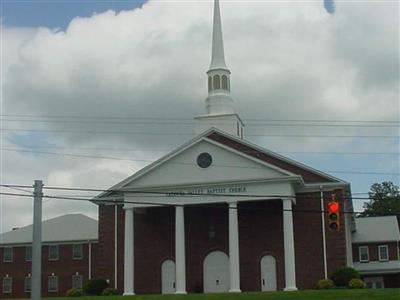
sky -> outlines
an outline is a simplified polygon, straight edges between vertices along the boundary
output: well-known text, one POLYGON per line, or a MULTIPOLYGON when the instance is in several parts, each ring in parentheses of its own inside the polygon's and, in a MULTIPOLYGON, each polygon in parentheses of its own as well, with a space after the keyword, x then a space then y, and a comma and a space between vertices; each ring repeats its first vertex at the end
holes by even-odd
MULTIPOLYGON (((205 1, 11 1, 1 2, 1 184, 31 185, 35 179, 41 179, 48 186, 95 188, 105 189, 120 181, 194 136, 192 117, 204 114, 207 93, 206 72, 210 63, 212 24, 212 2, 205 1)), ((354 193, 367 193, 371 184, 388 180, 399 183, 399 4, 395 1, 277 1, 220 1, 227 64, 231 71, 231 88, 236 107, 246 126, 245 137, 249 141, 350 182, 354 193)), ((0 196, 0 232, 32 223, 32 200, 27 197, 0 196)), ((43 201, 43 219, 69 213, 84 213, 97 219, 97 207, 90 203, 52 199, 43 201)), ((57 191, 45 191, 49 195, 85 197, 95 193, 57 191)), ((354 200, 356 210, 362 210, 363 200, 354 200)), ((2 188, 1 192, 26 193, 25 191, 2 188)))

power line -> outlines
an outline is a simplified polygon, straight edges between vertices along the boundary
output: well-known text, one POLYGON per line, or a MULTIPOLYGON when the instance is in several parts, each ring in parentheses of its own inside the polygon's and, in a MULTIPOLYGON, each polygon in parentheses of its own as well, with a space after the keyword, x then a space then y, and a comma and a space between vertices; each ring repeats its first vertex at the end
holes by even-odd
MULTIPOLYGON (((130 124, 135 125, 139 124, 146 125, 188 125, 195 126, 195 121, 188 122, 186 121, 173 120, 157 121, 153 120, 143 121, 119 121, 107 120, 109 121, 101 120, 70 120, 66 119, 62 120, 44 119, 40 120, 36 119, 8 119, 0 118, 0 121, 5 122, 20 122, 43 123, 60 123, 83 124, 106 124, 123 125, 130 124)), ((367 128, 398 128, 399 125, 392 123, 388 123, 384 125, 380 123, 366 124, 355 123, 345 124, 341 124, 333 121, 332 124, 320 123, 319 125, 317 121, 306 122, 305 120, 299 121, 290 121, 286 120, 285 122, 290 122, 294 124, 281 123, 283 124, 275 124, 282 121, 278 121, 274 122, 265 120, 264 122, 258 121, 252 121, 246 122, 246 126, 258 126, 281 127, 296 127, 300 126, 305 127, 344 127, 367 128)), ((210 123, 211 124, 215 125, 232 124, 224 121, 215 121, 210 123)))
MULTIPOLYGON (((123 161, 141 162, 152 163, 156 160, 135 159, 104 156, 92 155, 87 155, 66 153, 52 152, 39 151, 25 150, 18 150, 14 149, 0 148, 0 150, 5 151, 19 152, 28 153, 42 154, 47 155, 55 155, 69 157, 94 158, 92 159, 105 159, 123 161)), ((323 172, 329 173, 348 174, 371 175, 380 175, 395 176, 400 175, 400 173, 390 172, 379 172, 357 171, 352 171, 330 170, 324 170, 323 172)), ((247 169, 261 169, 263 168, 249 167, 242 166, 222 165, 214 164, 214 166, 230 168, 247 169)), ((192 163, 176 162, 171 162, 171 164, 184 165, 188 165, 193 166, 196 164, 192 163)))
POLYGON ((18 191, 22 191, 26 193, 32 194, 32 191, 29 191, 21 188, 8 186, 4 185, 0 185, 1 186, 14 190, 18 191))
MULTIPOLYGON (((138 135, 161 136, 180 136, 184 135, 191 136, 193 133, 179 132, 168 132, 163 133, 159 132, 146 132, 114 131, 82 130, 64 130, 42 129, 32 129, 10 128, 1 128, 0 131, 11 132, 33 132, 56 133, 62 133, 85 134, 106 134, 129 135, 138 135)), ((310 134, 306 135, 300 134, 247 134, 247 136, 260 137, 264 137, 285 138, 289 137, 294 138, 365 138, 388 139, 399 139, 400 136, 394 135, 314 135, 310 134)))
MULTIPOLYGON (((76 150, 99 151, 126 152, 143 152, 147 151, 156 152, 166 152, 171 151, 171 148, 167 149, 153 148, 120 148, 98 147, 77 147, 57 146, 53 146, 45 145, 47 146, 35 145, 19 145, 20 148, 15 148, 14 145, 2 145, 8 149, 20 150, 39 149, 65 149, 76 150)), ((275 150, 273 151, 285 154, 305 154, 338 155, 386 155, 391 156, 400 155, 400 152, 351 152, 317 151, 281 151, 275 150)), ((249 153, 258 153, 257 149, 252 151, 246 151, 249 153)))
MULTIPOLYGON (((82 119, 110 119, 108 120, 118 119, 133 120, 131 119, 140 120, 182 120, 193 121, 193 118, 176 118, 154 117, 132 116, 104 116, 82 115, 45 115, 23 114, 2 114, 0 117, 11 117, 34 118, 54 118, 59 119, 59 118, 82 119)), ((388 123, 399 124, 400 122, 399 120, 355 120, 333 119, 272 119, 246 118, 245 121, 264 122, 319 122, 323 123, 327 122, 348 123, 388 123)))
MULTIPOLYGON (((93 192, 128 192, 134 194, 142 194, 140 195, 129 195, 132 197, 143 197, 144 195, 159 196, 165 196, 169 197, 174 196, 181 196, 202 197, 206 196, 221 197, 243 197, 243 196, 259 198, 303 198, 291 195, 285 195, 273 194, 269 195, 263 194, 235 194, 231 193, 227 194, 223 193, 203 193, 203 194, 188 192, 177 192, 149 191, 129 189, 109 189, 87 188, 74 188, 70 187, 48 186, 44 186, 43 189, 52 190, 72 191, 93 192)), ((0 184, 0 187, 18 187, 33 188, 27 185, 22 185, 0 184)), ((358 200, 370 200, 370 197, 351 197, 351 199, 358 200)), ((309 195, 306 197, 309 199, 320 199, 320 195, 313 197, 309 195)), ((369 194, 367 193, 357 193, 351 195, 364 194, 369 194)), ((349 199, 344 197, 342 198, 349 199)))
MULTIPOLYGON (((52 199, 66 200, 73 201, 81 201, 98 203, 111 204, 129 204, 146 205, 166 207, 178 207, 176 206, 184 207, 197 206, 213 208, 219 208, 215 206, 221 203, 215 203, 214 205, 209 203, 205 204, 173 204, 153 202, 146 202, 123 200, 112 200, 114 201, 106 200, 101 200, 99 201, 86 199, 84 198, 66 197, 46 195, 42 195, 43 198, 52 199)), ((279 209, 279 211, 290 211, 296 213, 328 213, 328 210, 320 210, 288 209, 279 209)), ((256 208, 252 209, 253 208, 237 207, 229 207, 228 205, 227 209, 236 209, 252 211, 260 211, 260 208, 256 208)), ((31 195, 21 194, 8 193, 0 192, 0 195, 14 196, 25 197, 32 197, 31 195)), ((345 211, 341 211, 341 213, 348 214, 360 214, 364 212, 345 211)), ((264 210, 271 211, 270 209, 266 209, 264 210)), ((400 214, 390 214, 393 215, 400 215, 400 214)))

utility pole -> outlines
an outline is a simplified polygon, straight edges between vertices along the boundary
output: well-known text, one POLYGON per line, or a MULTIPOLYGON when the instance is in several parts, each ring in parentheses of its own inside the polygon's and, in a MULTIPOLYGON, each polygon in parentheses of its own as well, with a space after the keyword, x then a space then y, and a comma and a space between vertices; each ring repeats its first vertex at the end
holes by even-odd
POLYGON ((41 269, 42 253, 41 249, 42 239, 42 190, 43 184, 41 180, 34 180, 34 200, 33 223, 33 232, 32 255, 32 264, 31 299, 34 300, 41 300, 41 269))

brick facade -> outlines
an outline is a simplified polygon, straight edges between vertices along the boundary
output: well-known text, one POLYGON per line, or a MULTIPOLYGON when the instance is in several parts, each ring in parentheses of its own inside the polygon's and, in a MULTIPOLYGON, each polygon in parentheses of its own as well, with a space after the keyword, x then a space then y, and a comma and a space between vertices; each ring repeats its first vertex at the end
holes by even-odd
MULTIPOLYGON (((238 208, 241 290, 246 291, 261 291, 260 268, 261 258, 265 255, 272 255, 276 259, 277 269, 277 289, 284 289, 284 270, 283 225, 282 202, 278 200, 270 201, 239 202, 238 208)), ((134 261, 135 265, 135 293, 140 294, 161 293, 161 263, 168 259, 175 260, 175 212, 173 207, 135 209, 134 223, 135 229, 134 241, 135 247, 134 261)), ((203 261, 207 254, 217 249, 229 255, 228 226, 228 208, 226 203, 200 206, 189 206, 185 208, 186 272, 187 293, 203 292, 203 261)), ((297 200, 293 213, 297 287, 303 289, 312 288, 316 281, 324 277, 321 219, 319 193, 297 194, 297 200)), ((99 277, 109 279, 112 287, 114 280, 114 228, 115 206, 109 205, 99 205, 99 260, 97 273, 99 277)), ((346 265, 345 227, 344 216, 341 220, 341 228, 339 232, 331 232, 326 228, 328 272, 330 273, 338 267, 346 265)), ((122 207, 118 207, 118 290, 123 293, 124 212, 122 207)), ((325 205, 331 200, 331 193, 324 193, 325 205)), ((336 193, 343 207, 340 189, 336 193)))
POLYGON ((398 246, 396 242, 380 242, 378 243, 361 243, 353 244, 352 246, 353 256, 353 260, 354 262, 358 262, 360 261, 359 256, 359 247, 362 246, 366 246, 368 247, 369 257, 369 261, 379 261, 379 257, 378 248, 380 246, 387 245, 388 247, 389 256, 389 260, 398 260, 398 246))
MULTIPOLYGON (((58 243, 59 247, 59 260, 49 260, 49 245, 42 245, 42 296, 46 297, 55 296, 64 296, 68 289, 72 288, 72 276, 77 273, 82 276, 83 283, 87 281, 89 276, 89 260, 88 256, 89 246, 87 242, 84 243, 76 242, 83 245, 83 255, 82 259, 73 259, 72 254, 72 244, 66 244, 58 243), (48 277, 53 274, 58 277, 58 292, 48 292, 48 277)), ((4 246, 0 247, 0 298, 25 298, 30 297, 30 293, 25 291, 25 277, 28 277, 31 272, 31 262, 26 260, 26 247, 31 245, 19 245, 11 248, 13 249, 13 258, 12 262, 3 262, 3 252, 4 246), (12 277, 12 293, 3 293, 3 288, 2 283, 5 276, 12 277)), ((95 263, 97 260, 97 243, 91 243, 92 263, 92 278, 94 275, 95 263)), ((55 243, 51 245, 57 245, 55 243)))

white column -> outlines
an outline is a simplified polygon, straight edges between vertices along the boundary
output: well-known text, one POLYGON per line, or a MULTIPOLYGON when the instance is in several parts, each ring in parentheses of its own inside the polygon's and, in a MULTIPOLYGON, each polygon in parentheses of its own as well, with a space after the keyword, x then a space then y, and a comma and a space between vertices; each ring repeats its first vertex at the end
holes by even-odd
POLYGON ((134 208, 125 209, 125 223, 124 256, 124 296, 134 295, 134 208))
POLYGON ((239 243, 238 222, 238 218, 237 203, 229 203, 229 250, 230 272, 230 287, 229 292, 241 292, 240 287, 240 276, 239 253, 239 243))
POLYGON ((283 199, 283 219, 284 241, 284 246, 285 268, 285 286, 284 291, 296 291, 297 289, 296 285, 295 262, 294 241, 293 224, 292 203, 292 199, 283 199))
POLYGON ((175 209, 176 216, 175 217, 175 253, 176 275, 176 294, 186 294, 186 274, 185 251, 185 235, 184 212, 184 206, 176 206, 175 209))

